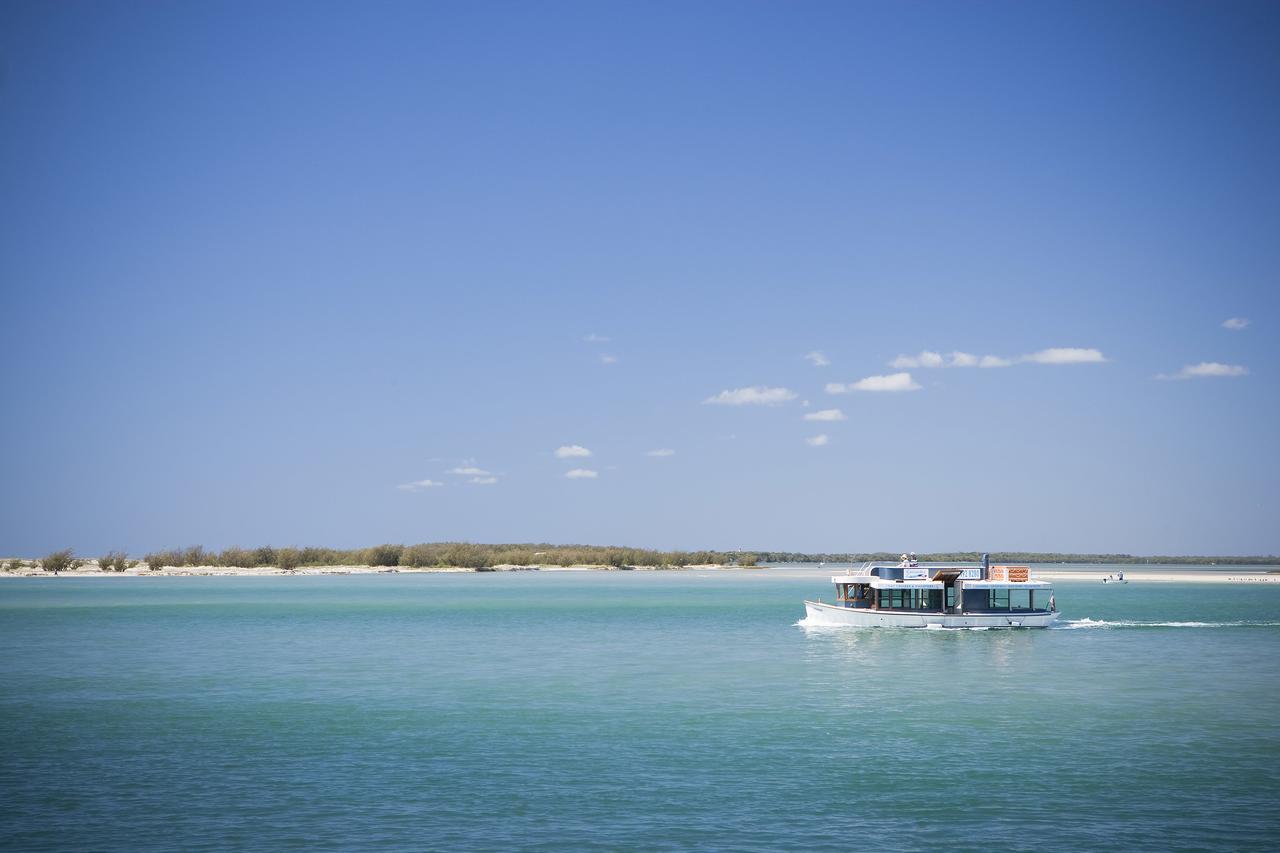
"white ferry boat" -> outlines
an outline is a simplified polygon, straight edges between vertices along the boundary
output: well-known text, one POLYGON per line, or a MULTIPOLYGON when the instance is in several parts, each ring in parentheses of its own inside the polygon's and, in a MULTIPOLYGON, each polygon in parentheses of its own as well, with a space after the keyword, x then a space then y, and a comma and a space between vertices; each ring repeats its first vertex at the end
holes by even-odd
POLYGON ((805 601, 807 625, 869 627, 970 628, 1034 628, 1050 626, 1058 616, 1051 583, 1032 579, 1029 566, 993 565, 984 563, 910 564, 868 563, 846 574, 831 577, 836 589, 836 602, 805 601))

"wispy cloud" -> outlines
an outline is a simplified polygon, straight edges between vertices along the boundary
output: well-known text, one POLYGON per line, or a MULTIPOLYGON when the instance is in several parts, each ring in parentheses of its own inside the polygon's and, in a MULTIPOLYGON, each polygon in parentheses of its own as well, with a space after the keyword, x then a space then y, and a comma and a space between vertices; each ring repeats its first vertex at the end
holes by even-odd
POLYGON ((848 420, 841 410, 837 409, 828 409, 804 414, 803 420, 810 421, 831 422, 848 420))
POLYGON ((952 352, 950 367, 975 367, 981 369, 1002 368, 1011 366, 1014 362, 1010 359, 988 354, 980 356, 962 352, 952 352))
POLYGON ((565 477, 571 479, 595 479, 599 476, 597 471, 587 469, 577 468, 566 472, 565 477))
POLYGON ((838 394, 858 391, 877 392, 903 392, 920 390, 921 386, 914 381, 909 373, 904 372, 880 376, 870 376, 848 384, 836 383, 827 383, 825 390, 830 394, 838 394))
POLYGON ((820 351, 815 350, 808 353, 803 357, 814 366, 819 367, 829 366, 831 361, 820 351))
POLYGON ((567 458, 588 457, 593 454, 590 450, 582 446, 576 445, 561 446, 554 451, 555 456, 562 459, 567 458))
POLYGON ((820 434, 812 437, 806 438, 807 443, 812 446, 818 447, 827 445, 829 442, 829 437, 825 434, 820 434))
POLYGON ((605 343, 610 341, 610 337, 599 335, 593 332, 585 336, 583 340, 590 343, 605 343))
POLYGON ((1108 361, 1098 349, 1090 348, 1049 348, 1031 354, 1022 356, 1019 361, 1043 364, 1067 364, 1102 363, 1108 361))
POLYGON ((498 477, 488 470, 478 467, 475 459, 464 459, 460 465, 451 469, 447 473, 467 478, 468 483, 479 485, 490 485, 498 482, 498 477))
POLYGON ((418 491, 436 487, 440 487, 445 485, 444 483, 428 479, 415 481, 397 486, 398 489, 408 491, 418 491))
POLYGON ((737 406, 748 405, 761 405, 776 406, 796 398, 797 394, 786 388, 774 388, 762 386, 752 386, 738 389, 725 390, 704 400, 704 404, 737 406))
POLYGON ((1249 319, 1240 317, 1233 317, 1226 320, 1221 324, 1223 328, 1230 330, 1241 330, 1247 327, 1250 323, 1249 319))
POLYGON ((1198 364, 1185 366, 1175 374, 1159 374, 1154 378, 1162 380, 1184 380, 1198 378, 1231 377, 1238 377, 1247 375, 1249 371, 1246 367, 1238 365, 1232 365, 1214 362, 1202 362, 1198 364))
POLYGON ((649 457, 653 457, 657 458, 668 457, 675 455, 675 451, 673 449, 663 448, 648 451, 645 455, 649 457))
POLYGON ((1100 363, 1108 361, 1099 350, 1092 348, 1049 348, 1013 359, 994 355, 977 355, 956 350, 948 354, 925 350, 915 355, 898 355, 888 365, 897 369, 938 368, 1005 368, 1017 363, 1062 364, 1100 363))
POLYGON ((940 353, 931 351, 923 351, 916 356, 898 355, 888 366, 898 369, 934 368, 946 366, 946 360, 940 353))
POLYGON ((617 357, 609 354, 601 354, 600 359, 601 363, 608 365, 614 364, 618 361, 617 357))
POLYGON ((899 369, 932 368, 992 368, 1007 367, 1013 364, 1012 360, 992 355, 981 356, 960 351, 954 351, 945 356, 941 353, 927 350, 913 356, 900 355, 890 362, 889 366, 899 369))

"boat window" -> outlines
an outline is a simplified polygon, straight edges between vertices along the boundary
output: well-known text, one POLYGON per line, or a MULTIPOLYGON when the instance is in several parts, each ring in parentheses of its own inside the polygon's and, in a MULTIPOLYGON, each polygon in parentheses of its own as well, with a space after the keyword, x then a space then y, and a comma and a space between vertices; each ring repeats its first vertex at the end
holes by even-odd
POLYGON ((1024 588, 987 589, 965 590, 963 604, 965 610, 977 612, 985 611, 1038 612, 1047 610, 1051 594, 1049 590, 1036 590, 1024 588))
POLYGON ((1010 609, 1019 610, 1047 609, 1048 595, 1035 596, 1035 590, 1029 589, 1010 590, 1010 609))
POLYGON ((901 589, 881 590, 880 595, 880 608, 885 609, 922 610, 941 611, 942 590, 909 589, 901 589))

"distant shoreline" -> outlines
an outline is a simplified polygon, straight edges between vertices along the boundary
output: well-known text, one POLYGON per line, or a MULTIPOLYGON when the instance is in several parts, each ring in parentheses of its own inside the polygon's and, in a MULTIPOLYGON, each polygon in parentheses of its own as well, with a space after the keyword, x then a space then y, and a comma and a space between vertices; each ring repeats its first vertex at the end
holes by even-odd
POLYGON ((0 578, 43 577, 125 578, 130 577, 273 577, 296 576, 402 574, 431 574, 537 572, 549 573, 570 572, 638 572, 739 569, 749 571, 757 569, 726 564, 702 564, 664 567, 638 566, 619 567, 600 564, 566 565, 525 565, 503 564, 490 567, 378 567, 366 565, 312 566, 289 570, 269 566, 251 567, 193 566, 169 567, 153 570, 144 565, 121 571, 105 571, 94 565, 53 573, 44 571, 38 567, 25 567, 17 570, 0 572, 0 578))
MULTIPOLYGON (((103 571, 93 564, 55 574, 33 567, 27 567, 14 571, 0 572, 0 578, 125 578, 334 576, 412 574, 473 574, 527 572, 549 573, 611 572, 722 571, 765 572, 781 568, 776 566, 745 567, 731 564, 702 564, 656 568, 648 566, 621 567, 598 564, 586 564, 569 566, 504 564, 486 568, 447 567, 379 567, 360 565, 302 567, 291 570, 269 567, 239 568, 215 566, 166 567, 155 571, 141 565, 122 572, 103 571)), ((1185 570, 1173 569, 1147 570, 1127 567, 1123 569, 1126 580, 1133 583, 1280 583, 1280 574, 1258 569, 1239 571, 1195 571, 1195 566, 1185 570)), ((1099 583, 1114 573, 1097 571, 1066 571, 1033 568, 1034 578, 1053 581, 1099 583)), ((799 568, 817 571, 818 565, 785 568, 790 571, 799 568)), ((841 572, 844 567, 828 566, 823 572, 841 572)))
MULTIPOLYGON (((1274 574, 1263 571, 1209 572, 1183 571, 1144 571, 1124 568, 1124 580, 1136 583, 1156 582, 1213 583, 1280 583, 1280 574, 1274 574)), ((1106 572, 1087 572, 1073 571, 1069 572, 1032 570, 1035 578, 1053 581, 1081 581, 1100 582, 1113 574, 1106 572)))

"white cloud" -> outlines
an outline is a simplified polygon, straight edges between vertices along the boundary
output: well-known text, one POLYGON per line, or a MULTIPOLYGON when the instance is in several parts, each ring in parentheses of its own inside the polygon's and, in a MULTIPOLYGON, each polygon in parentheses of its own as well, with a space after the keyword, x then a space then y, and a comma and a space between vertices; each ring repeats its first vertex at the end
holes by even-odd
POLYGON ((611 364, 615 364, 617 361, 617 357, 612 355, 606 354, 601 354, 600 359, 601 363, 608 365, 611 364))
POLYGON ((588 469, 577 468, 567 472, 564 476, 570 479, 594 479, 599 477, 598 472, 588 469))
POLYGON ((1223 328, 1230 330, 1241 330, 1247 327, 1251 323, 1247 318, 1233 317, 1226 320, 1221 324, 1223 328))
POLYGON ((829 437, 825 434, 819 434, 819 435, 807 438, 806 441, 809 445, 817 447, 827 445, 829 441, 829 437))
POLYGON ((764 405, 775 406, 796 398, 796 393, 786 388, 773 388, 761 386, 753 386, 744 388, 723 391, 718 394, 704 400, 703 404, 742 406, 740 405, 764 405))
POLYGON ((803 419, 807 421, 818 421, 829 422, 848 420, 841 410, 837 409, 828 409, 804 414, 803 419))
POLYGON ((1092 348, 1048 348, 1032 354, 1021 356, 1020 361, 1044 364, 1061 364, 1102 363, 1108 361, 1099 350, 1092 348))
POLYGON ((558 458, 566 458, 589 457, 593 453, 588 449, 578 445, 560 446, 553 454, 558 458))
POLYGON ((491 476, 485 477, 474 477, 468 481, 472 484, 483 485, 489 485, 496 484, 498 481, 497 477, 491 476))
POLYGON ((603 343, 611 341, 609 337, 599 335, 595 333, 591 333, 584 337, 584 342, 595 343, 603 343))
POLYGON ((471 465, 452 468, 447 473, 465 476, 474 476, 481 477, 490 475, 489 471, 471 465))
POLYGON ((1185 366, 1178 372, 1174 374, 1159 374, 1155 378, 1163 380, 1182 380, 1209 377, 1237 377, 1247 375, 1249 370, 1245 367, 1238 365, 1232 365, 1214 362, 1203 362, 1198 364, 1185 366))
POLYGON ((858 391, 879 392, 900 392, 920 390, 922 386, 914 382, 910 373, 903 372, 894 374, 879 376, 869 376, 849 384, 829 383, 826 387, 827 393, 834 394, 846 393, 858 391))
POLYGON ((821 351, 815 351, 808 352, 804 357, 806 360, 810 361, 813 366, 820 367, 829 366, 831 362, 821 351))
POLYGON ((895 369, 935 368, 970 368, 975 367, 988 368, 1009 366, 1014 362, 1010 360, 991 355, 980 356, 955 350, 945 357, 941 353, 925 350, 914 356, 900 355, 888 364, 895 369))
POLYGON ((651 457, 669 457, 675 455, 675 451, 671 449, 662 448, 648 451, 645 455, 651 457))
POLYGON ((444 483, 428 479, 415 481, 397 486, 398 489, 409 491, 417 491, 435 487, 440 487, 445 485, 444 483))

